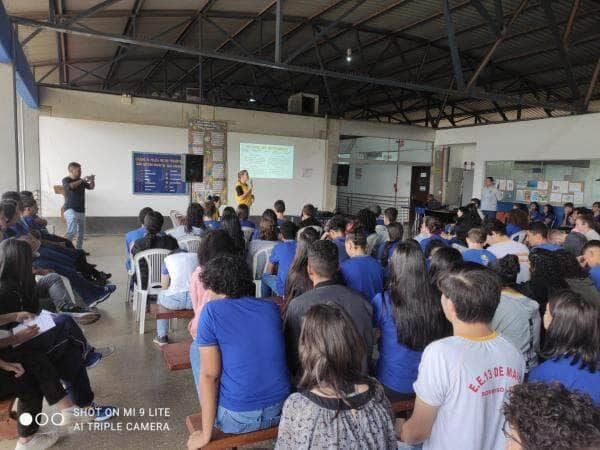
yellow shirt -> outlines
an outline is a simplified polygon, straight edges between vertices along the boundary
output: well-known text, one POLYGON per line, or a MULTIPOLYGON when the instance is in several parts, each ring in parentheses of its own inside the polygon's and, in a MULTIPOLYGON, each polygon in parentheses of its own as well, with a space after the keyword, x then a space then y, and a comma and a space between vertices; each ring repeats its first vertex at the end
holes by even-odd
POLYGON ((251 195, 244 198, 241 197, 249 192, 250 188, 246 183, 242 183, 238 180, 235 187, 235 196, 237 204, 244 204, 248 206, 252 205, 254 197, 251 195), (242 195, 239 194, 241 187, 242 195))

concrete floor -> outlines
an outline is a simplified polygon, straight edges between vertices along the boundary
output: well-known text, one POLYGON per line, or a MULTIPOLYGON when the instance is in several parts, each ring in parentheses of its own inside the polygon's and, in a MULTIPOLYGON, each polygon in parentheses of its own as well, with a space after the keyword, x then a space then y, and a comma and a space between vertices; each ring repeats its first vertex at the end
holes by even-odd
MULTIPOLYGON (((107 301, 99 305, 98 309, 102 312, 102 318, 94 324, 83 327, 86 336, 93 345, 99 347, 111 345, 116 347, 115 353, 88 372, 97 403, 119 407, 122 415, 104 423, 113 429, 89 431, 74 431, 63 437, 53 448, 60 449, 92 449, 96 450, 137 449, 184 449, 188 435, 185 422, 186 416, 199 411, 199 405, 194 390, 194 384, 191 370, 171 372, 166 368, 161 353, 152 341, 156 323, 147 316, 145 335, 139 335, 130 307, 124 304, 124 286, 126 282, 126 273, 124 268, 125 252, 122 236, 91 236, 86 242, 85 247, 91 254, 90 261, 106 272, 111 272, 118 289, 107 301), (134 426, 160 424, 169 431, 149 431, 133 430, 134 426), (123 417, 124 409, 135 408, 137 417, 123 417), (155 408, 168 408, 169 417, 165 417, 165 410, 160 411, 155 408)), ((186 327, 187 321, 179 319, 177 331, 169 336, 177 341, 189 338, 186 327)), ((14 449, 16 441, 0 441, 0 450, 14 449)))

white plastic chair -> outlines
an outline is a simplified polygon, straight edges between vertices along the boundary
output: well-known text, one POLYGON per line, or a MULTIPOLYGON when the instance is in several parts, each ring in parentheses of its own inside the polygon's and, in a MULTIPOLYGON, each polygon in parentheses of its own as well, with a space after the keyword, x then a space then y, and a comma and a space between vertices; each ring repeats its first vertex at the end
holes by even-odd
MULTIPOLYGON (((132 299, 132 282, 134 281, 135 273, 135 269, 132 255, 129 252, 128 262, 129 260, 129 268, 127 271, 127 283, 124 290, 124 297, 125 303, 129 303, 132 299)), ((133 310, 136 311, 137 306, 135 301, 133 304, 133 310)))
POLYGON ((184 217, 179 211, 175 210, 171 210, 169 214, 174 228, 182 224, 182 219, 183 221, 184 217))
POLYGON ((139 321, 139 334, 144 334, 145 328, 145 320, 147 301, 148 295, 157 295, 162 292, 161 273, 161 269, 165 258, 172 253, 170 250, 160 249, 151 249, 140 252, 133 257, 136 281, 134 288, 134 312, 137 304, 138 313, 137 316, 137 321, 139 321), (148 276, 146 289, 142 289, 142 283, 140 267, 140 263, 143 259, 146 263, 148 276))
POLYGON ((189 253, 195 253, 197 252, 202 240, 201 237, 193 236, 189 236, 183 238, 178 241, 179 247, 189 253))
POLYGON ((242 230, 246 244, 248 244, 250 241, 255 229, 251 227, 242 226, 242 230))
POLYGON ((256 287, 256 298, 260 297, 261 293, 262 276, 267 270, 269 259, 273 249, 277 242, 273 242, 273 245, 268 247, 263 248, 255 253, 253 256, 251 269, 253 277, 256 287))
POLYGON ((527 236, 527 234, 526 230, 522 230, 510 236, 510 238, 514 241, 521 243, 523 243, 525 240, 527 236))

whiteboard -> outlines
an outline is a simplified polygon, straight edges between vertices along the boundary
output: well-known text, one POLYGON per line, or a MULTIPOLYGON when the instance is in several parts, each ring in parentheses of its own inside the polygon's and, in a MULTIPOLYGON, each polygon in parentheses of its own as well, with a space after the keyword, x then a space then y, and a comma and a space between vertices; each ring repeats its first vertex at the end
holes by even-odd
POLYGON ((237 172, 247 167, 240 167, 240 147, 241 143, 293 147, 292 179, 260 178, 250 170, 250 176, 253 180, 255 202, 251 209, 251 215, 260 215, 264 209, 272 208, 274 201, 280 199, 286 203, 286 214, 298 215, 303 205, 310 202, 321 209, 324 203, 326 177, 325 173, 326 165, 326 140, 243 133, 229 132, 227 141, 228 149, 228 205, 236 206, 233 186, 237 179, 237 172))

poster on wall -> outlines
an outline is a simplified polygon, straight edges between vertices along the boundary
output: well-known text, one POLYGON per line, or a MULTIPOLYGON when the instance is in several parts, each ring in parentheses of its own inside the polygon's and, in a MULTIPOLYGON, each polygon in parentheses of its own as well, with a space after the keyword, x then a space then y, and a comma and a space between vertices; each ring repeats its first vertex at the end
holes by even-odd
POLYGON ((187 194, 187 185, 184 180, 182 174, 183 167, 182 158, 182 154, 160 153, 132 152, 133 190, 133 194, 160 194, 183 195, 187 194))
POLYGON ((192 201, 198 202, 204 200, 210 195, 219 195, 223 203, 226 203, 227 197, 227 155, 226 140, 227 124, 224 122, 218 122, 206 120, 194 119, 189 121, 188 132, 188 152, 192 154, 204 155, 204 167, 203 182, 199 183, 192 183, 192 201))
POLYGON ((555 180, 553 181, 552 182, 552 192, 555 193, 560 193, 564 194, 568 193, 569 189, 569 183, 568 181, 560 180, 555 180))
POLYGON ((562 194, 553 192, 553 193, 550 194, 550 203, 555 204, 560 204, 562 201, 562 194))

